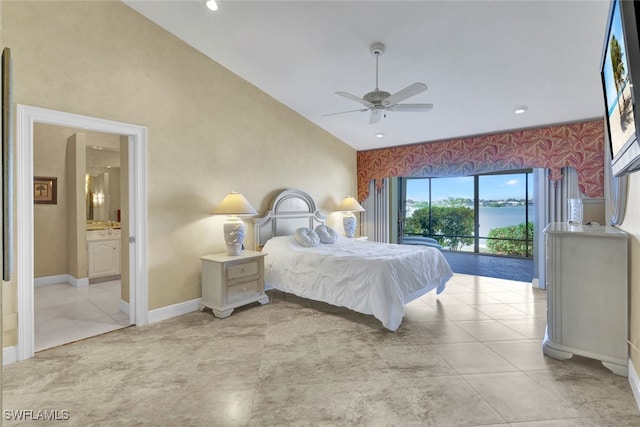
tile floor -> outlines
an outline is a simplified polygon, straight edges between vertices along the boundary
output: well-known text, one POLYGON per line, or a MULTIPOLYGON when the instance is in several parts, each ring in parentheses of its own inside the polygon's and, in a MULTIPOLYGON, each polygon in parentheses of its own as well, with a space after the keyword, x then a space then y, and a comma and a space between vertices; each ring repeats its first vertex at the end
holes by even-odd
POLYGON ((5 366, 3 392, 4 425, 45 425, 37 421, 20 423, 6 419, 7 411, 23 409, 68 411, 69 420, 55 425, 92 426, 348 426, 640 426, 640 414, 627 379, 611 373, 596 361, 578 357, 562 362, 544 356, 541 350, 546 308, 545 293, 523 282, 456 274, 442 295, 428 294, 407 306, 405 319, 397 332, 386 331, 374 317, 269 290, 270 305, 253 304, 236 310, 228 319, 215 319, 210 312, 195 312, 142 327, 132 327, 40 352, 32 359, 5 366))
POLYGON ((67 283, 54 284, 36 287, 34 293, 34 351, 39 351, 118 329, 129 325, 129 316, 119 310, 118 305, 120 298, 120 280, 91 284, 87 287, 76 288, 67 283))

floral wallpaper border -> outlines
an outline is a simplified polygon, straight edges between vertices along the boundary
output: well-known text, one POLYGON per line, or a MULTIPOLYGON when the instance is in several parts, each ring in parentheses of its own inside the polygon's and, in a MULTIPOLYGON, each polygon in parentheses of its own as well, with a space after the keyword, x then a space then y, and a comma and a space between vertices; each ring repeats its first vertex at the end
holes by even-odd
POLYGON ((377 188, 381 188, 383 179, 389 177, 430 177, 459 176, 527 168, 548 168, 550 172, 549 179, 554 180, 562 179, 561 168, 571 166, 577 171, 580 191, 589 197, 604 197, 604 125, 602 120, 592 121, 487 135, 408 145, 357 152, 358 199, 362 201, 368 196, 368 183, 375 179, 377 188))

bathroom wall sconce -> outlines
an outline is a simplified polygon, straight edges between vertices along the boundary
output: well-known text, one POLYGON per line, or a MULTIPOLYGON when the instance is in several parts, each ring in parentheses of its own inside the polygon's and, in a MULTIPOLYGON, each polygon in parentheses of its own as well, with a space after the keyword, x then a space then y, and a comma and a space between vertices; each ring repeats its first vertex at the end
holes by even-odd
POLYGON ((359 204, 355 198, 351 196, 347 196, 342 202, 338 208, 338 211, 344 212, 343 220, 343 224, 345 232, 345 237, 353 238, 357 224, 357 219, 353 213, 354 212, 363 212, 365 209, 359 204))
POLYGON ((93 204, 96 206, 102 205, 104 202, 104 193, 93 193, 93 204))
POLYGON ((241 254, 243 250, 243 244, 245 233, 245 226, 240 216, 250 216, 257 215, 257 211, 253 207, 246 199, 243 195, 237 192, 230 192, 211 213, 218 215, 228 215, 227 221, 224 225, 224 237, 227 248, 228 255, 233 256, 237 256, 241 254))

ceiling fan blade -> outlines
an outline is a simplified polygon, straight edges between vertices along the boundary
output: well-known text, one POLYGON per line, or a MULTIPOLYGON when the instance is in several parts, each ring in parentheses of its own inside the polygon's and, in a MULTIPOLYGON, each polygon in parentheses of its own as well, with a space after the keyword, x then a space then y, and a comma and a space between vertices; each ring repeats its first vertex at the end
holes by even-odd
POLYGON ((369 124, 374 124, 380 121, 382 114, 384 110, 380 109, 372 109, 371 112, 370 120, 369 124))
POLYGON ((372 107, 374 105, 373 104, 365 100, 354 95, 350 94, 346 92, 334 92, 338 95, 342 96, 360 103, 368 107, 372 107))
POLYGON ((368 108, 362 108, 364 109, 360 109, 345 111, 339 112, 326 114, 322 115, 323 117, 326 116, 330 116, 348 113, 355 112, 365 112, 369 110, 368 108))
POLYGON ((422 92, 427 90, 427 85, 423 83, 416 82, 401 90, 391 95, 382 101, 383 106, 389 106, 397 103, 422 92))
POLYGON ((392 111, 415 112, 420 112, 427 111, 431 110, 434 106, 433 104, 397 104, 388 108, 392 111))

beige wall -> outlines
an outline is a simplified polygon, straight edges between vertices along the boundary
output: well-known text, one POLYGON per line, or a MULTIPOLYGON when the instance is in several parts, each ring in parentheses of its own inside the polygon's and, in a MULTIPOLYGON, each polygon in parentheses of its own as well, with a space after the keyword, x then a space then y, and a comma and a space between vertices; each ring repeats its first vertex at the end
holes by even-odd
MULTIPOLYGON (((3 1, 3 41, 11 47, 14 59, 14 102, 146 126, 148 130, 148 216, 149 310, 200 297, 200 255, 223 251, 222 219, 208 214, 229 190, 241 191, 260 212, 265 212, 273 195, 283 188, 296 187, 309 192, 324 210, 334 209, 345 194, 356 191, 356 151, 153 24, 120 2, 34 2, 3 1)), ((246 244, 254 243, 251 233, 246 244)))
POLYGON ((67 139, 74 131, 61 127, 38 124, 34 126, 33 165, 34 176, 41 176, 56 177, 58 186, 57 199, 57 204, 34 204, 34 272, 36 278, 55 275, 68 274, 67 207, 67 183, 66 174, 67 139))
POLYGON ((636 370, 640 370, 640 327, 640 222, 640 171, 629 175, 629 183, 627 203, 627 207, 624 220, 621 228, 630 233, 630 293, 629 297, 630 305, 630 316, 629 335, 632 346, 630 346, 629 353, 636 370))

